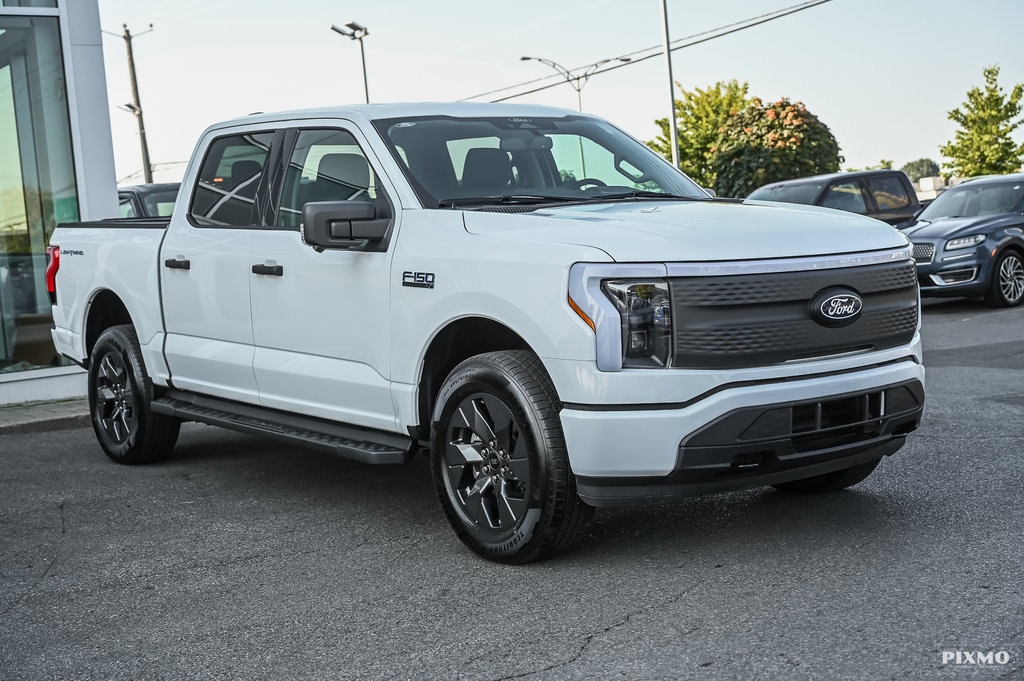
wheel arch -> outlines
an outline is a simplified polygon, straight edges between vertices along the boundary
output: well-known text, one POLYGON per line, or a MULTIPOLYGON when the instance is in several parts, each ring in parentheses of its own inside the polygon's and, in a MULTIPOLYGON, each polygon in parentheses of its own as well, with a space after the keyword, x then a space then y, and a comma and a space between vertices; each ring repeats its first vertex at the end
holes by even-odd
POLYGON ((110 289, 100 289, 93 293, 86 310, 84 332, 84 363, 87 367, 92 350, 100 336, 105 330, 113 326, 124 324, 136 325, 127 307, 121 298, 110 289))
POLYGON ((427 345, 420 362, 416 402, 418 424, 415 429, 417 439, 428 440, 433 406, 444 380, 458 364, 470 357, 487 352, 506 350, 525 350, 536 353, 523 336, 505 324, 489 317, 473 315, 451 320, 437 330, 427 345))

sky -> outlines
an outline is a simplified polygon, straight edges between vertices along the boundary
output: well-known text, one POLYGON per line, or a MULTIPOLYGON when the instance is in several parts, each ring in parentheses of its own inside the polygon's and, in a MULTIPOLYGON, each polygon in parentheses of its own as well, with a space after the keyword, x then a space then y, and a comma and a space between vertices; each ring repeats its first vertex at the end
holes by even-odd
MULTIPOLYGON (((120 35, 124 23, 137 35, 153 24, 154 30, 134 40, 135 59, 151 157, 161 180, 178 180, 200 134, 209 124, 255 112, 363 102, 363 86, 358 43, 329 30, 354 20, 370 29, 365 43, 370 101, 453 101, 554 72, 542 63, 520 61, 521 56, 543 57, 573 68, 661 43, 662 32, 660 0, 521 0, 511 3, 488 0, 378 0, 370 4, 328 0, 173 0, 99 0, 102 29, 120 35)), ((889 158, 897 167, 924 156, 942 163, 939 147, 953 138, 956 127, 946 114, 964 101, 968 89, 983 84, 982 69, 998 63, 1004 90, 1024 81, 1024 50, 1021 46, 1024 6, 1022 0, 836 0, 776 21, 671 53, 675 80, 688 89, 734 78, 749 83, 750 93, 768 101, 788 97, 803 104, 829 126, 840 145, 845 168, 861 168, 889 158)), ((669 115, 670 95, 664 59, 659 57, 592 78, 582 89, 583 110, 608 119, 641 140, 653 139, 659 131, 653 120, 669 115)), ((132 100, 123 39, 105 34, 103 38, 117 177, 123 178, 141 169, 137 127, 133 115, 117 107, 132 100)), ((671 38, 683 37, 795 4, 800 0, 667 0, 671 38)), ((576 92, 567 84, 511 101, 576 108, 576 92)), ((1024 142, 1024 129, 1016 130, 1015 140, 1024 142)))

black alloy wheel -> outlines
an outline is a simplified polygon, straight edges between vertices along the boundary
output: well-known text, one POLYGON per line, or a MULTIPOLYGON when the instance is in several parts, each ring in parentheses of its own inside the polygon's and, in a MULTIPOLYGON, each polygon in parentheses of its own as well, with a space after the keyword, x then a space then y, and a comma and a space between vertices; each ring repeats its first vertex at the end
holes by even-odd
POLYGON ((150 408, 155 389, 147 372, 135 330, 131 325, 121 325, 108 328, 100 335, 91 352, 88 370, 88 393, 92 425, 101 447, 112 460, 125 464, 145 463, 163 458, 173 449, 179 433, 180 419, 153 413, 150 408))
POLYGON ((95 411, 101 427, 112 442, 119 445, 125 444, 138 429, 138 395, 133 389, 123 357, 117 350, 111 349, 99 359, 97 375, 94 388, 95 411))
POLYGON ((490 560, 507 563, 524 563, 548 557, 569 547, 580 535, 594 510, 578 497, 559 417, 560 402, 544 367, 537 355, 521 349, 486 353, 469 358, 454 368, 439 391, 432 419, 431 444, 431 467, 438 496, 447 519, 459 538, 476 553, 490 560))
POLYGON ((525 514, 530 487, 530 466, 528 445, 508 406, 495 396, 487 393, 475 393, 462 400, 452 413, 447 426, 445 460, 448 488, 458 503, 458 508, 464 519, 482 530, 494 532, 499 536, 508 534, 525 514))

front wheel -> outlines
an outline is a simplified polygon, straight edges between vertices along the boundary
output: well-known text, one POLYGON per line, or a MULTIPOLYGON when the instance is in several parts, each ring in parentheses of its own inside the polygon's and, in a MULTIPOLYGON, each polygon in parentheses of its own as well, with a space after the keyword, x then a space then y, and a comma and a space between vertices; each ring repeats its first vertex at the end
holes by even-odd
POLYGON ((498 562, 523 563, 544 558, 568 547, 581 533, 594 510, 578 498, 558 415, 559 403, 553 386, 538 357, 527 351, 502 351, 482 354, 464 361, 451 372, 440 391, 433 417, 431 460, 436 489, 446 516, 459 538, 479 555, 498 562))
POLYGON ((996 307, 1012 307, 1020 304, 1024 298, 1024 259, 1017 251, 1008 250, 999 256, 993 267, 989 292, 986 296, 986 302, 990 305, 996 307))
POLYGON ((163 458, 173 449, 179 433, 180 419, 153 413, 150 409, 153 393, 152 383, 146 371, 136 333, 131 325, 109 327, 98 339, 91 353, 88 375, 88 391, 91 419, 98 441, 108 456, 117 463, 132 464, 145 463, 163 458))

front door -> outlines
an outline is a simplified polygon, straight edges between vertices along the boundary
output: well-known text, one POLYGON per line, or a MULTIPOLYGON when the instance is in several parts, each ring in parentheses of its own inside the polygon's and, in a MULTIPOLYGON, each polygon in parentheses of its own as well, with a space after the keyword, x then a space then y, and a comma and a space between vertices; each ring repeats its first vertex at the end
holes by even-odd
POLYGON ((197 177, 186 177, 186 181, 195 184, 194 198, 186 210, 175 210, 160 256, 161 285, 167 337, 165 351, 173 385, 178 388, 250 403, 258 403, 256 383, 252 368, 254 351, 250 302, 250 254, 254 228, 260 223, 256 199, 268 161, 274 134, 271 130, 224 134, 211 142, 197 177))
POLYGON ((398 429, 389 384, 389 274, 392 251, 385 245, 372 250, 326 250, 319 253, 302 242, 299 230, 303 205, 308 202, 353 200, 375 203, 378 215, 396 220, 398 211, 394 211, 357 129, 340 129, 336 121, 329 127, 298 130, 280 188, 277 210, 272 212, 273 226, 255 233, 251 255, 252 325, 256 349, 253 366, 261 405, 383 430, 398 429))

